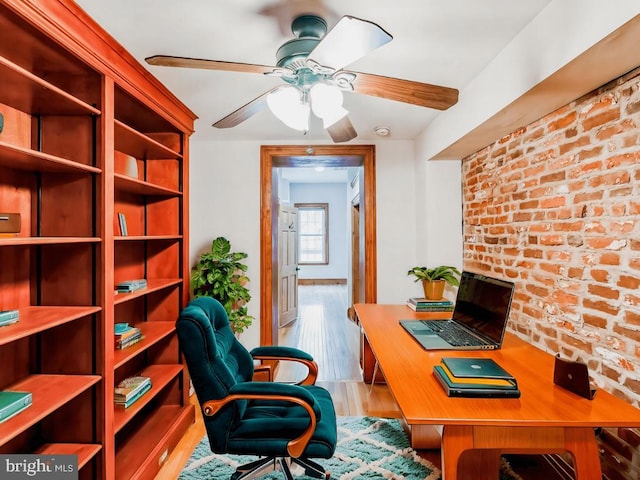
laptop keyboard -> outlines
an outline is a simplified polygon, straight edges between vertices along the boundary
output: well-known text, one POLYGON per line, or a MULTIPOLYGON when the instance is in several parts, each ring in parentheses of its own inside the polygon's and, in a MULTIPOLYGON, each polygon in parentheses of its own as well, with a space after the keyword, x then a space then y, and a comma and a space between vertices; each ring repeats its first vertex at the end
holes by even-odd
POLYGON ((432 331, 437 332, 442 339, 454 346, 466 346, 481 345, 484 343, 481 340, 467 332, 456 324, 448 321, 434 320, 422 320, 422 322, 428 326, 432 331))

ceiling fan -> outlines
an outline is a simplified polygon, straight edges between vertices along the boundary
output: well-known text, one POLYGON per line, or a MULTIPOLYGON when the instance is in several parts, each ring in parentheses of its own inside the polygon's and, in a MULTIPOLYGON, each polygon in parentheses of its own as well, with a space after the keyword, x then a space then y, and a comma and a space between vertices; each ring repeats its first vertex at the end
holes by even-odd
POLYGON ((375 23, 351 16, 343 16, 329 32, 324 18, 313 14, 303 14, 292 20, 291 29, 295 37, 281 45, 276 54, 276 66, 269 66, 222 61, 158 55, 147 58, 147 63, 161 66, 195 68, 246 73, 257 73, 280 77, 285 83, 264 93, 213 124, 217 128, 228 128, 236 126, 267 107, 285 124, 300 131, 307 132, 310 112, 322 119, 324 127, 335 143, 344 142, 355 138, 357 134, 348 117, 348 111, 342 107, 342 91, 353 92, 441 110, 445 110, 457 102, 458 89, 372 74, 349 71, 343 68, 392 40, 392 36, 375 23))

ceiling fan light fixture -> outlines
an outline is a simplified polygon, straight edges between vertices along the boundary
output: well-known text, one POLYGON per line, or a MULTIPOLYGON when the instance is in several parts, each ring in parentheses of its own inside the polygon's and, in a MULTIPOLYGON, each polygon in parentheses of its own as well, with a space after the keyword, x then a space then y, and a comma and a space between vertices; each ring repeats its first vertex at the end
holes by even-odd
POLYGON ((309 118, 310 110, 309 106, 304 100, 302 92, 298 89, 292 86, 285 86, 272 91, 267 97, 267 104, 272 113, 281 121, 290 128, 305 132, 309 130, 309 118))
POLYGON ((322 83, 316 83, 310 89, 309 94, 311 102, 311 108, 314 114, 323 120, 324 128, 328 128, 346 116, 349 112, 343 108, 343 94, 341 89, 333 85, 322 83))

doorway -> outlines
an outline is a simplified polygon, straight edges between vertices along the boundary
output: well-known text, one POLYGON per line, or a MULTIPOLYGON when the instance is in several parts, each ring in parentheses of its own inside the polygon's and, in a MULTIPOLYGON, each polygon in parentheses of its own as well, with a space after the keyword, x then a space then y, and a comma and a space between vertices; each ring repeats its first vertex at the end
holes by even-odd
POLYGON ((359 211, 360 239, 358 252, 360 257, 359 263, 362 267, 359 277, 363 294, 357 301, 375 303, 377 294, 376 260, 375 201, 375 147, 371 145, 324 145, 320 146, 261 146, 261 224, 260 228, 261 242, 260 275, 261 280, 260 295, 260 345, 276 345, 278 341, 278 284, 277 280, 278 254, 277 248, 278 242, 278 198, 276 169, 282 167, 310 166, 321 161, 325 167, 363 167, 364 176, 360 199, 359 211))

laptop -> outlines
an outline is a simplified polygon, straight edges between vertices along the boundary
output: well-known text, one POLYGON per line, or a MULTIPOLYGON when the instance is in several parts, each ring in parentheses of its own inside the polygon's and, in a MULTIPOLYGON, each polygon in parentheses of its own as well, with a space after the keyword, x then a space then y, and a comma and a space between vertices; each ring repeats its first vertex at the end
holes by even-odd
POLYGON ((453 313, 451 319, 421 320, 410 319, 400 320, 400 324, 425 350, 488 350, 497 349, 501 347, 508 319, 515 286, 513 282, 494 278, 485 275, 463 271, 461 277, 453 313))

